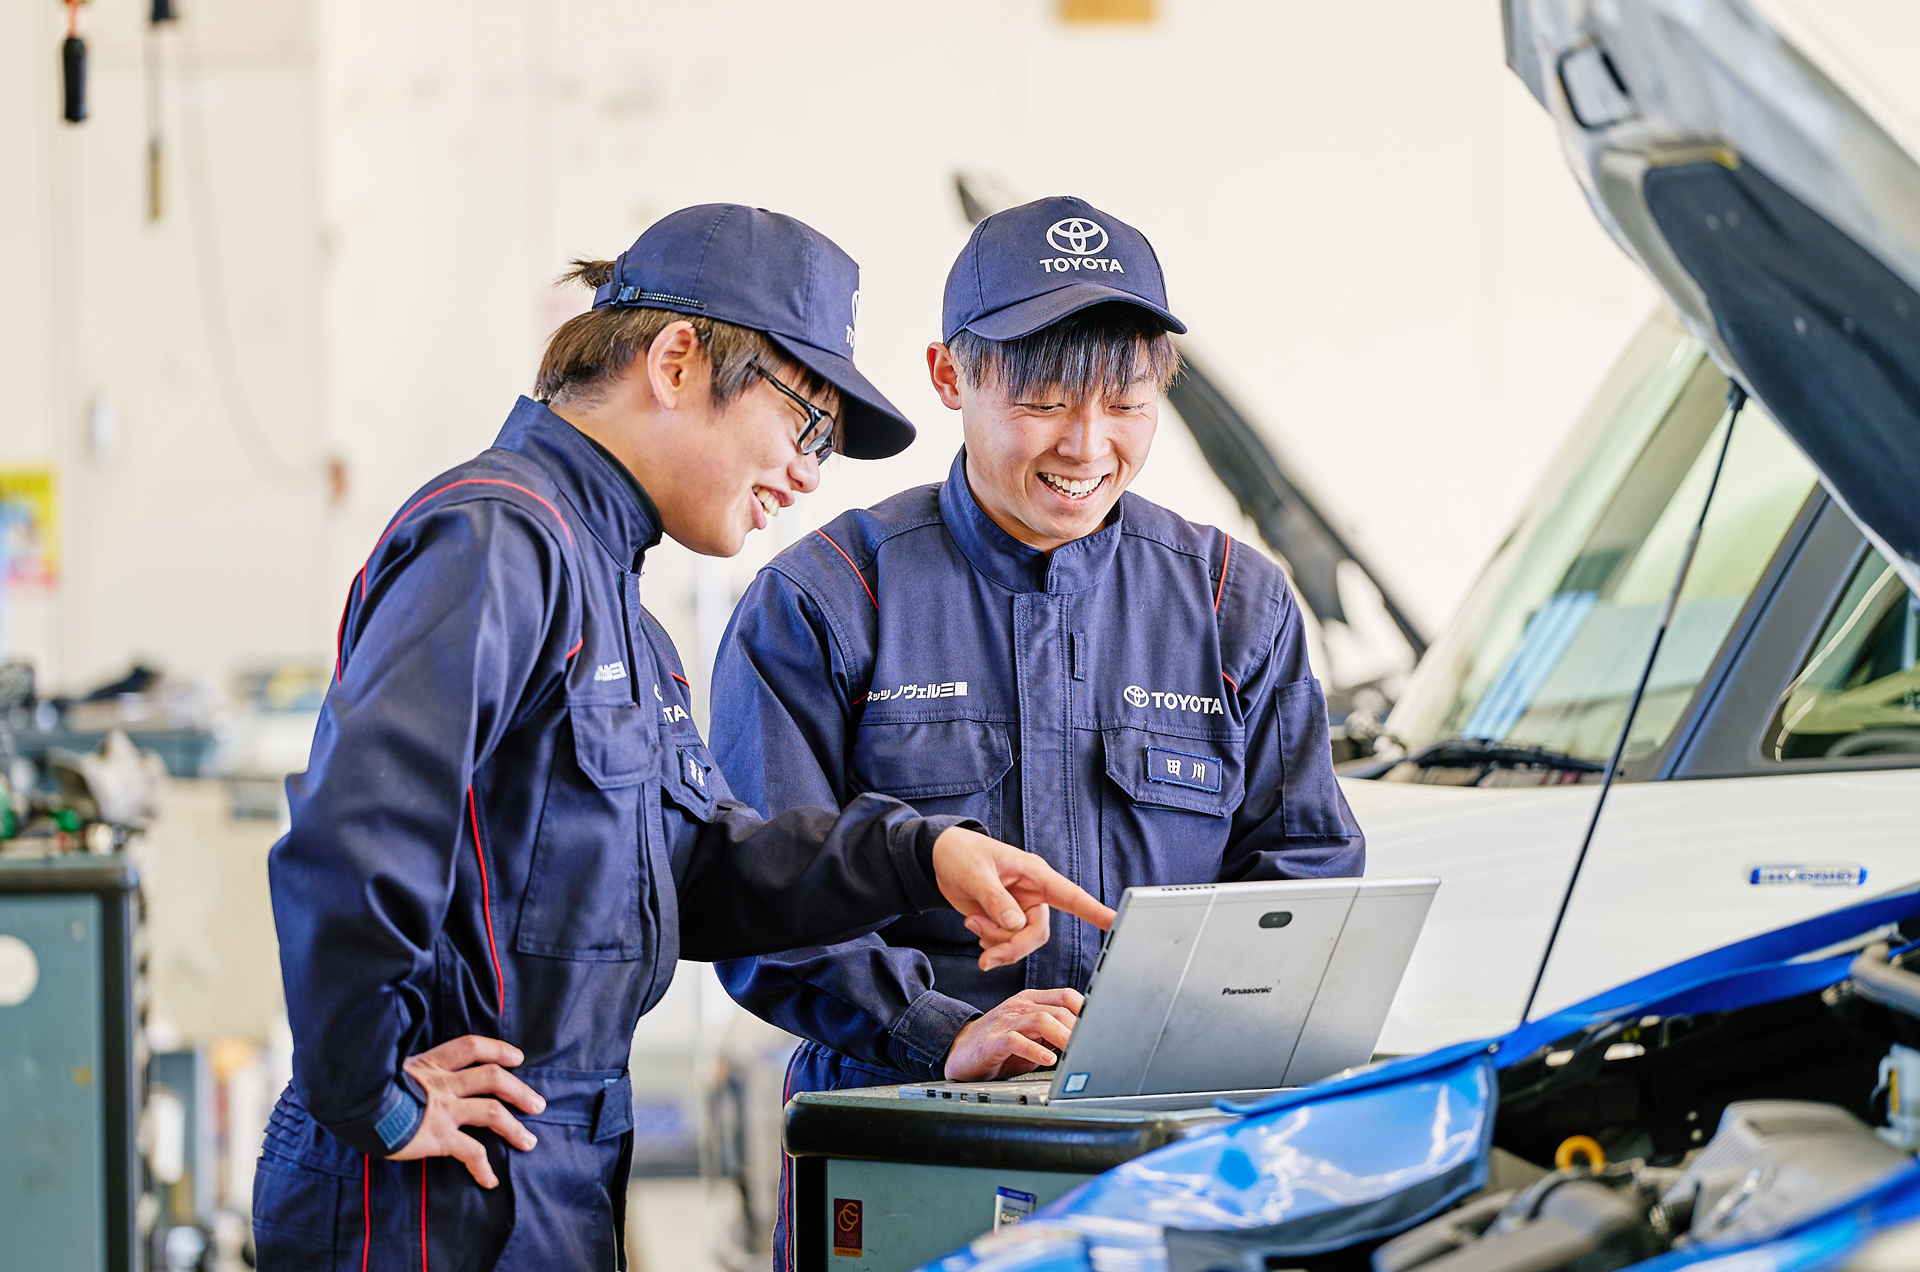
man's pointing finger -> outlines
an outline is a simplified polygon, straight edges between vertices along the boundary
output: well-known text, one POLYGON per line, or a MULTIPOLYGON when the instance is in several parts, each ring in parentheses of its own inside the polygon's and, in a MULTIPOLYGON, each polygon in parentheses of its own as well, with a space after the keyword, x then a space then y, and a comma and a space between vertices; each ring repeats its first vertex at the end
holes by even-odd
POLYGON ((1110 929, 1116 916, 1115 911, 1103 904, 1080 887, 1064 877, 1049 869, 1047 878, 1041 880, 1045 901, 1053 908, 1080 918, 1103 930, 1110 929))

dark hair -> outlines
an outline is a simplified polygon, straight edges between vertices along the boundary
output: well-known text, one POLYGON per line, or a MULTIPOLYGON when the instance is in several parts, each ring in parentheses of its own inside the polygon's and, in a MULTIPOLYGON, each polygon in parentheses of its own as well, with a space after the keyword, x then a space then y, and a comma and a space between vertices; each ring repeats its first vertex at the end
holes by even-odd
POLYGON ((1110 302, 1084 309, 1030 334, 1007 341, 992 341, 964 329, 946 344, 969 383, 976 388, 990 380, 1012 398, 1023 398, 1039 390, 1057 388, 1074 401, 1127 389, 1141 379, 1150 379, 1163 391, 1180 371, 1180 359, 1166 330, 1150 313, 1125 302, 1110 302))
MULTIPOLYGON (((798 375, 802 392, 812 397, 828 387, 823 379, 783 354, 764 333, 757 330, 698 315, 647 307, 610 307, 590 310, 568 320, 553 333, 543 354, 534 386, 534 396, 541 401, 591 400, 637 356, 644 353, 663 330, 675 321, 688 321, 710 361, 712 394, 716 404, 723 407, 752 385, 755 361, 790 380, 798 375)), ((575 260, 555 285, 576 282, 595 289, 614 278, 615 262, 575 260)))

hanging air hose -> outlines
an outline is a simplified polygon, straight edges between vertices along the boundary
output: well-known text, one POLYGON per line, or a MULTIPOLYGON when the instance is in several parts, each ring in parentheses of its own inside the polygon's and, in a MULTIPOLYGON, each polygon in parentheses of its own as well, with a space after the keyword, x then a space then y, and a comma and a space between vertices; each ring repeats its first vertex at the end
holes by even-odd
POLYGON ((69 15, 68 32, 62 47, 62 61, 64 96, 64 120, 76 124, 87 119, 86 100, 86 73, 87 53, 85 44, 79 34, 79 0, 67 0, 69 15))

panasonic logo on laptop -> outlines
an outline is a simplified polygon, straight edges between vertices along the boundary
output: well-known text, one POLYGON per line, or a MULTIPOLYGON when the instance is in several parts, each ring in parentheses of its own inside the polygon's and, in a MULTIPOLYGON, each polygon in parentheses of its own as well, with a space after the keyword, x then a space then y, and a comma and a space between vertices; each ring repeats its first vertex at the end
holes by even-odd
POLYGON ((1261 986, 1248 988, 1224 987, 1221 991, 1223 995, 1242 995, 1265 994, 1272 992, 1274 986, 1261 986))

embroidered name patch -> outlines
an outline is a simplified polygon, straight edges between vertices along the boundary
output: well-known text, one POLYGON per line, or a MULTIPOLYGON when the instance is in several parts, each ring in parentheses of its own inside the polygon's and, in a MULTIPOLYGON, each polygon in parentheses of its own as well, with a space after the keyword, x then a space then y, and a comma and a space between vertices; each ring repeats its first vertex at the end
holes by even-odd
POLYGON ((703 793, 708 793, 708 774, 711 770, 711 766, 703 763, 693 749, 681 748, 680 752, 686 781, 703 793))
POLYGON ((1146 748, 1148 780, 1216 793, 1222 790, 1221 765, 1215 757, 1190 754, 1152 746, 1146 748))

